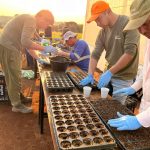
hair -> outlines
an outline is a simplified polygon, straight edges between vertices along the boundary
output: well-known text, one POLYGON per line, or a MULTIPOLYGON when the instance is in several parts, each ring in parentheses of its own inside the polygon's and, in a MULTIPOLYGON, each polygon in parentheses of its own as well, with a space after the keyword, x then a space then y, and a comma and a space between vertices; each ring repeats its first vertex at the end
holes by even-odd
POLYGON ((51 11, 47 10, 42 10, 40 11, 34 16, 39 17, 44 17, 49 19, 52 24, 54 23, 54 17, 51 11))

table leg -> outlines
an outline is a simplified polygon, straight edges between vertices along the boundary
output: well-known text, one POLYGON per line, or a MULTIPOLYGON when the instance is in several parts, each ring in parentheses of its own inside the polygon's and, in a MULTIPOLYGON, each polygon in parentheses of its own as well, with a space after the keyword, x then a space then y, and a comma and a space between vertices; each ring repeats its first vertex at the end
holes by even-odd
POLYGON ((40 133, 43 134, 43 130, 44 118, 44 94, 42 84, 40 79, 40 88, 39 101, 39 122, 38 122, 40 126, 40 133))

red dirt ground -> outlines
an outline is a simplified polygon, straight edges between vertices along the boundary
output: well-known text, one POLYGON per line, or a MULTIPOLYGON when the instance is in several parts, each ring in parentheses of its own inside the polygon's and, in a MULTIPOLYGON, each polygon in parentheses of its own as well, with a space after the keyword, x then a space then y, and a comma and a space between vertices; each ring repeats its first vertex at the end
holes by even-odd
POLYGON ((27 114, 15 113, 11 111, 11 106, 7 103, 0 103, 0 150, 52 150, 55 148, 53 148, 51 139, 50 132, 47 119, 45 119, 44 124, 44 133, 42 136, 40 133, 38 122, 38 115, 39 87, 39 80, 33 80, 23 79, 22 82, 23 92, 25 96, 32 96, 32 106, 35 112, 31 114, 27 114))

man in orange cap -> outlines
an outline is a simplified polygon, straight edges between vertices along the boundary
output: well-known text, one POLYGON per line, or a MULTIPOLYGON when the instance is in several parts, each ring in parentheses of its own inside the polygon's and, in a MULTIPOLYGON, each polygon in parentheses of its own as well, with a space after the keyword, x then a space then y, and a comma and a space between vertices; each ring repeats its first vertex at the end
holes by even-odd
MULTIPOLYGON (((96 40, 95 47, 95 48, 91 55, 88 73, 88 76, 79 83, 82 85, 86 85, 90 83, 92 84, 94 82, 93 75, 99 59, 104 49, 106 51, 106 55, 105 57, 108 63, 107 71, 102 74, 97 85, 99 89, 106 86, 110 85, 113 87, 113 91, 115 91, 121 88, 126 87, 127 87, 132 84, 137 72, 138 63, 139 55, 138 49, 139 39, 139 34, 137 30, 126 31, 124 32, 123 30, 129 20, 127 16, 119 15, 115 14, 111 9, 108 3, 107 3, 103 1, 97 1, 92 5, 91 12, 91 16, 87 22, 88 23, 95 21, 97 25, 98 26, 102 28, 99 32, 99 33, 96 40)), ((125 103, 126 96, 114 94, 113 98, 119 101, 123 104, 125 103)))

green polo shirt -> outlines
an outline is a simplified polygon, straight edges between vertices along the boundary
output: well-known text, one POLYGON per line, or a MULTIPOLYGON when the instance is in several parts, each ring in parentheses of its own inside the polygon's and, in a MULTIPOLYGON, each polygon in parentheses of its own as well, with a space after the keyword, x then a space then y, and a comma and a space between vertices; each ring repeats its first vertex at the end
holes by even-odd
POLYGON ((139 53, 138 49, 140 36, 139 32, 137 30, 123 31, 124 27, 125 27, 129 20, 127 16, 119 16, 115 24, 110 29, 110 27, 103 29, 101 29, 98 35, 96 40, 95 47, 94 51, 92 53, 92 57, 96 59, 98 61, 104 49, 106 51, 106 55, 105 57, 108 63, 108 67, 107 69, 111 68, 112 66, 116 64, 116 63, 124 53, 127 53, 133 56, 133 58, 131 62, 124 68, 112 76, 115 78, 117 78, 123 80, 128 80, 132 79, 136 76, 137 72, 139 57, 139 53))

